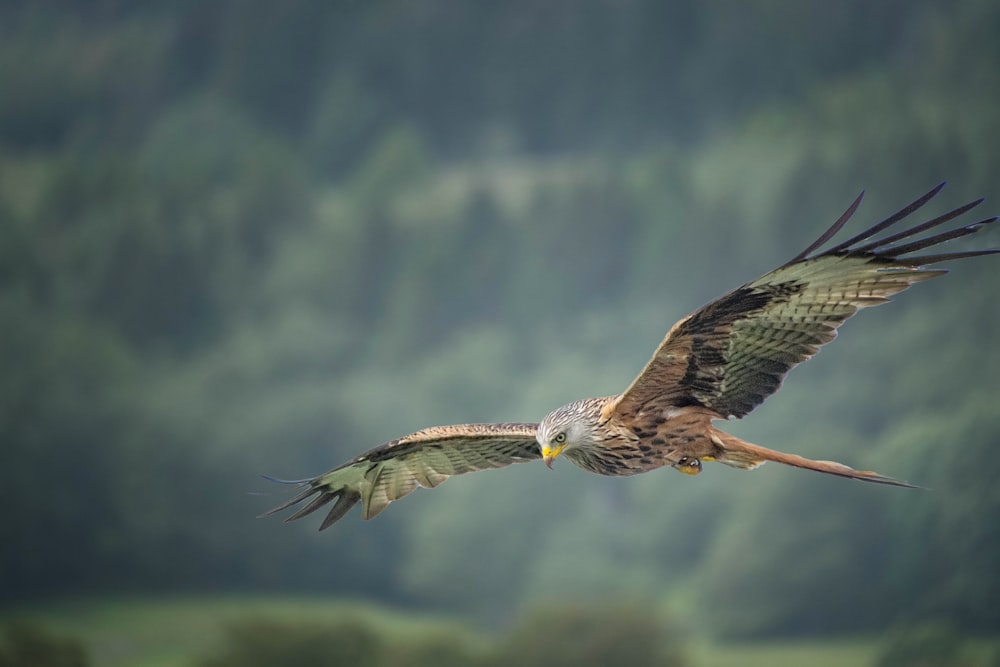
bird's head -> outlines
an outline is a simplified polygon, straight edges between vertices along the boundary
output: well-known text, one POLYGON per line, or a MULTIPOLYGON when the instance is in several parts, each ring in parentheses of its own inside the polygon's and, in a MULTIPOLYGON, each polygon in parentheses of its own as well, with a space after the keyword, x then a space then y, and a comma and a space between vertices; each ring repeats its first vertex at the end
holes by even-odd
POLYGON ((561 407, 548 414, 539 425, 536 435, 545 464, 551 468, 554 460, 561 454, 578 448, 591 446, 596 443, 595 428, 599 420, 601 405, 594 399, 585 399, 561 407))

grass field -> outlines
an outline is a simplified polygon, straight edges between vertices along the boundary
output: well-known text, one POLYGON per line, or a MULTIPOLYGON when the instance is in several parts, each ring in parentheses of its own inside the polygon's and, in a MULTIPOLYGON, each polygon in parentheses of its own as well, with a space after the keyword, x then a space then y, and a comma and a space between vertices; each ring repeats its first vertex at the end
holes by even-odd
MULTIPOLYGON (((485 643, 488 639, 456 621, 420 613, 387 610, 363 603, 292 597, 228 596, 216 598, 105 599, 73 601, 26 607, 0 613, 0 622, 15 618, 32 621, 57 635, 75 638, 86 644, 95 667, 170 667, 191 665, 194 659, 206 655, 222 640, 227 623, 247 618, 260 617, 283 621, 335 621, 349 616, 366 620, 399 638, 456 632, 485 643)), ((687 647, 692 667, 844 667, 865 667, 874 663, 881 644, 879 639, 755 642, 719 645, 701 641, 687 647)), ((976 642, 970 656, 972 665, 988 665, 987 657, 996 646, 996 642, 976 642)))
POLYGON ((693 667, 866 667, 873 664, 880 643, 873 640, 832 641, 781 641, 698 646, 691 650, 693 667))
POLYGON ((0 618, 9 619, 13 617, 35 622, 56 634, 76 638, 86 643, 95 667, 171 667, 190 664, 193 658, 204 655, 221 641, 227 624, 238 620, 256 617, 292 621, 335 621, 347 616, 364 618, 401 638, 416 634, 440 633, 456 629, 468 633, 468 629, 459 626, 454 622, 421 614, 391 612, 363 603, 304 598, 227 596, 215 598, 160 598, 84 600, 24 608, 3 614, 0 618))

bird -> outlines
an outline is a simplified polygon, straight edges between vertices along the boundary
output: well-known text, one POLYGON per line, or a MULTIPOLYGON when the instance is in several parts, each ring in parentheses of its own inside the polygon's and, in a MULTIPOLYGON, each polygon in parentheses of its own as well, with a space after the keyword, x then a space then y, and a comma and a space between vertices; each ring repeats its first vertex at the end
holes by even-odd
POLYGON ((929 235, 919 235, 959 217, 985 201, 983 197, 919 224, 886 233, 933 199, 946 184, 941 184, 878 223, 826 249, 860 206, 864 191, 822 235, 788 262, 696 310, 673 325, 635 380, 620 394, 574 401, 552 411, 538 423, 494 423, 435 426, 386 442, 317 477, 299 480, 266 479, 302 487, 291 499, 259 516, 269 516, 300 505, 285 521, 295 521, 333 503, 319 526, 324 531, 360 502, 362 519, 372 519, 393 502, 421 487, 433 488, 455 475, 541 460, 550 468, 561 455, 585 471, 608 476, 628 476, 668 466, 689 476, 701 473, 705 462, 713 461, 747 471, 770 461, 850 479, 900 487, 915 487, 908 482, 827 460, 814 460, 750 443, 716 428, 714 421, 743 418, 780 388, 788 372, 835 338, 839 326, 860 309, 879 305, 915 284, 947 274, 946 268, 926 268, 947 261, 1000 253, 1000 248, 939 252, 939 244, 975 233, 997 220, 996 216, 929 235))

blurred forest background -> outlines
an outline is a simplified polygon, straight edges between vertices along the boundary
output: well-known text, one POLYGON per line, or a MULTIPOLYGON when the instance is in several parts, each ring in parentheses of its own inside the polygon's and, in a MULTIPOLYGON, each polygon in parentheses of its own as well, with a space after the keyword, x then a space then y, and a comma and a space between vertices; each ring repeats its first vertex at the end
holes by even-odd
MULTIPOLYGON (((479 421, 534 421, 568 400, 623 390, 673 322, 715 296, 784 262, 818 236, 864 188, 868 193, 855 225, 880 219, 947 178, 950 183, 924 218, 982 195, 994 197, 969 222, 1000 210, 1000 5, 992 0, 846 0, 839 2, 596 0, 490 3, 442 1, 64 1, 0 3, 0 469, 4 470, 0 600, 8 613, 75 598, 174 594, 307 594, 472 619, 483 627, 507 627, 541 604, 646 604, 689 632, 719 640, 876 635, 907 624, 943 623, 971 635, 1000 635, 1000 319, 998 262, 977 259, 850 322, 837 342, 791 376, 787 387, 732 432, 765 446, 875 469, 934 489, 920 492, 858 484, 774 466, 749 474, 712 465, 696 479, 665 471, 627 479, 598 479, 567 465, 529 465, 454 479, 433 492, 418 492, 370 523, 353 515, 321 535, 314 520, 291 524, 253 518, 287 496, 258 476, 311 477, 374 445, 428 425, 479 421)), ((977 248, 1000 245, 992 230, 971 240, 977 248)))

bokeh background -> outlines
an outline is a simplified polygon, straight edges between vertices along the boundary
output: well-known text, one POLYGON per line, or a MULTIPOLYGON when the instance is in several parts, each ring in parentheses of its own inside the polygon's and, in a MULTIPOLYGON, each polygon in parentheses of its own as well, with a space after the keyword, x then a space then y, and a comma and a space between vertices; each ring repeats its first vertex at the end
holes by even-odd
MULTIPOLYGON (((1000 350, 999 265, 989 258, 961 262, 952 272, 848 323, 838 341, 791 375, 786 387, 732 432, 770 447, 873 469, 928 486, 925 492, 864 485, 771 466, 751 474, 712 465, 697 479, 663 471, 628 479, 595 478, 567 465, 528 465, 454 479, 433 492, 420 491, 368 523, 353 515, 322 535, 313 519, 291 524, 253 518, 287 495, 258 476, 309 477, 381 442, 429 425, 480 421, 533 421, 573 398, 619 392, 633 378, 669 326, 691 309, 785 261, 812 241, 866 188, 857 226, 880 219, 947 178, 949 184, 923 219, 982 195, 993 196, 968 222, 1000 211, 1000 5, 992 0, 846 0, 835 2, 592 0, 487 3, 432 0, 151 1, 7 2, 0 5, 0 412, 0 604, 11 629, 9 644, 79 639, 94 664, 151 664, 131 620, 172 608, 167 628, 191 618, 208 635, 216 620, 252 608, 262 626, 328 609, 368 609, 363 632, 392 632, 417 619, 455 620, 476 641, 521 631, 520 646, 559 643, 540 626, 578 637, 619 620, 643 637, 666 634, 695 647, 862 640, 866 659, 912 635, 981 648, 1000 632, 1000 350)), ((710 649, 660 657, 655 664, 704 664, 721 658, 710 649)), ((160 664, 181 664, 187 630, 160 647, 160 664)), ((229 633, 231 652, 270 634, 242 625, 229 633)), ((992 229, 957 247, 999 246, 992 229)))

